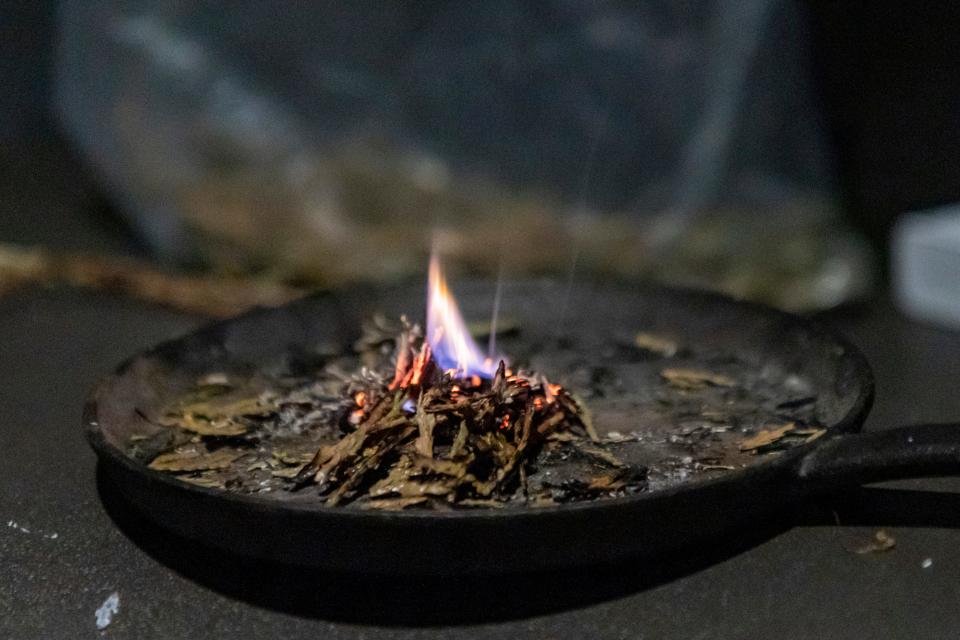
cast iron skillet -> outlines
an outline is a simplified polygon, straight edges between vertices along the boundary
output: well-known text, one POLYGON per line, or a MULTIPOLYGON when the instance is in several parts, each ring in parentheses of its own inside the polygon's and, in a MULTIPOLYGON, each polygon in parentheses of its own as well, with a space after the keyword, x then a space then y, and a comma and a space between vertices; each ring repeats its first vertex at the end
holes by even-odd
MULTIPOLYGON (((525 340, 555 336, 558 301, 564 300, 563 328, 587 336, 629 330, 669 331, 682 342, 705 344, 741 355, 761 367, 773 367, 810 381, 818 398, 817 414, 828 435, 810 443, 717 477, 693 479, 668 488, 630 497, 533 509, 377 512, 303 505, 197 487, 151 470, 126 455, 119 446, 151 426, 137 415, 181 388, 183 380, 211 370, 236 369, 289 370, 332 344, 348 344, 358 331, 360 319, 377 310, 398 314, 422 305, 422 287, 316 295, 277 309, 260 309, 208 327, 132 358, 98 386, 84 411, 84 430, 108 477, 138 512, 178 535, 237 554, 270 561, 339 571, 448 575, 523 571, 606 562, 667 551, 708 536, 716 536, 807 496, 873 481, 960 472, 960 432, 956 426, 930 424, 857 435, 872 402, 873 374, 861 353, 839 336, 808 320, 713 294, 671 289, 601 286, 568 289, 545 281, 507 286, 501 307, 522 322, 525 340)), ((482 314, 489 308, 491 287, 483 282, 456 288, 467 313, 482 314)))

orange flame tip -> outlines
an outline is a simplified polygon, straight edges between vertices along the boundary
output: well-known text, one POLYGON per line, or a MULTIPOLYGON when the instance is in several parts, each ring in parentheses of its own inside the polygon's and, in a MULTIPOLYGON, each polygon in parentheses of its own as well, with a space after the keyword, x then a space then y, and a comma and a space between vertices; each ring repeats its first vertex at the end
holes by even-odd
POLYGON ((494 361, 499 359, 483 353, 470 334, 454 297, 449 288, 436 253, 430 259, 428 278, 427 321, 426 338, 433 350, 435 360, 443 370, 454 369, 457 377, 478 376, 488 378, 493 377, 496 369, 493 365, 494 361))

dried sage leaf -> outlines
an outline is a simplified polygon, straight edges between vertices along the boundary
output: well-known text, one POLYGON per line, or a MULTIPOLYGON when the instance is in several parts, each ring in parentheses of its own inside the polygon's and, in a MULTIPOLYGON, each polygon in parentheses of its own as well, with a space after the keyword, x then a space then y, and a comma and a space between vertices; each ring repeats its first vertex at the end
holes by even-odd
POLYGON ((222 469, 229 467, 236 459, 243 455, 242 451, 223 448, 211 453, 206 452, 203 448, 187 447, 159 455, 148 465, 151 469, 163 471, 180 472, 203 470, 222 469))
POLYGON ((797 428, 795 423, 789 423, 778 428, 761 430, 753 436, 741 442, 739 446, 740 451, 755 451, 769 446, 778 442, 797 428))
POLYGON ((229 418, 210 419, 205 417, 192 414, 186 414, 181 416, 167 416, 159 422, 164 425, 175 427, 201 435, 218 436, 236 436, 245 434, 249 430, 248 426, 229 418))

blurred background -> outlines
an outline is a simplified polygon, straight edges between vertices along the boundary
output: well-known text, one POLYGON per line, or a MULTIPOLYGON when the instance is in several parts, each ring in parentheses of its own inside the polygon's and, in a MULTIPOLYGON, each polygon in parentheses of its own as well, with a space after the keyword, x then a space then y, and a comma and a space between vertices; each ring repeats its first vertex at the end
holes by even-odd
POLYGON ((956 3, 856 3, 741 0, 618 2, 600 0, 262 3, 41 0, 3 3, 0 12, 0 154, 0 292, 24 286, 62 284, 109 289, 209 315, 224 315, 256 302, 277 303, 302 291, 422 277, 432 238, 461 274, 647 280, 709 288, 799 311, 812 312, 863 302, 891 287, 908 313, 946 325, 960 324, 960 224, 949 205, 960 198, 960 84, 955 68, 956 3))

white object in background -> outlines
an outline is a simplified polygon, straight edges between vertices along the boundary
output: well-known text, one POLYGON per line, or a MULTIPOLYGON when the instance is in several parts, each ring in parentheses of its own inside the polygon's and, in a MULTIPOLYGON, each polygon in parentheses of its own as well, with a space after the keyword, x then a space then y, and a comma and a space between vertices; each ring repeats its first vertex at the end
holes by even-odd
POLYGON ((96 625, 98 630, 103 631, 112 623, 113 616, 119 612, 120 601, 118 592, 112 592, 99 608, 95 611, 96 625))
POLYGON ((893 230, 891 267, 894 291, 898 305, 904 312, 913 317, 952 328, 960 328, 960 203, 929 211, 908 214, 901 219, 893 230))

